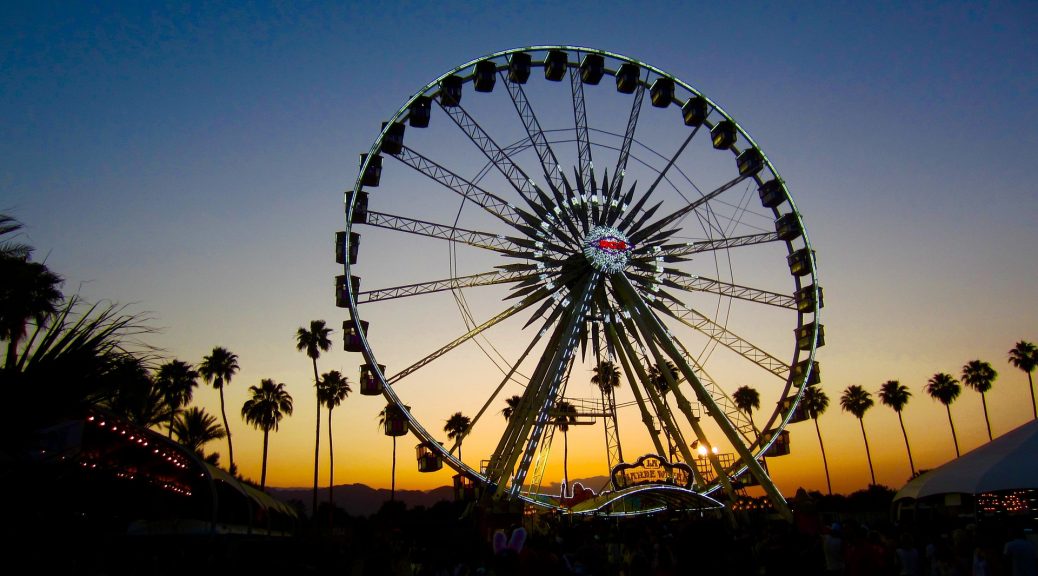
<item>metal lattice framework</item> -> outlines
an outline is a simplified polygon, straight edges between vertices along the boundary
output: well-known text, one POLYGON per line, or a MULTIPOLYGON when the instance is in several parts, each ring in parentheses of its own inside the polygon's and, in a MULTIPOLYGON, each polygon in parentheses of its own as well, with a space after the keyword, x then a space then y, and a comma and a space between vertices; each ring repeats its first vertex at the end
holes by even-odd
POLYGON ((577 512, 627 514, 731 499, 743 484, 759 484, 779 511, 789 513, 783 498, 759 460, 788 450, 787 425, 802 419, 799 402, 804 389, 819 380, 815 353, 824 340, 819 315, 822 302, 813 249, 787 186, 759 146, 730 115, 687 83, 649 64, 611 52, 575 46, 533 46, 493 53, 453 68, 422 87, 388 119, 361 160, 358 178, 346 195, 346 230, 339 235, 337 301, 348 312, 346 348, 363 354, 361 392, 383 395, 406 430, 417 436, 420 470, 436 470, 443 462, 476 487, 481 501, 515 500, 577 512), (653 453, 692 473, 687 487, 673 481, 656 491, 642 487, 605 492, 576 506, 568 494, 546 494, 543 483, 569 478, 557 449, 561 432, 566 454, 575 441, 581 454, 601 452, 600 468, 582 473, 609 475, 611 466, 653 453), (753 416, 731 398, 743 384, 759 389, 762 408, 753 416), (451 413, 469 414, 468 427, 445 442, 441 428, 451 413), (596 450, 584 431, 601 421, 607 446, 596 450), (726 457, 697 453, 694 446, 719 447, 726 457), (642 507, 632 511, 625 494, 637 494, 642 507))

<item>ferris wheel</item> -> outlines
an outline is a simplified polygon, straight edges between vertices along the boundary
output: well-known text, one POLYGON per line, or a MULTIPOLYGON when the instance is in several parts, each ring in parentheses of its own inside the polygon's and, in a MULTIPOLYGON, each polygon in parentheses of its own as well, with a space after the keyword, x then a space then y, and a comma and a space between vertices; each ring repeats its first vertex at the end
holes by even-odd
POLYGON ((805 418, 799 401, 804 390, 820 381, 815 352, 824 342, 815 255, 802 218, 774 165, 734 118, 689 84, 649 64, 607 51, 575 46, 533 46, 493 53, 448 70, 418 90, 384 122, 361 161, 355 185, 345 193, 346 229, 337 235, 337 305, 348 309, 345 349, 362 353, 360 392, 386 397, 386 434, 415 434, 419 470, 435 471, 445 463, 482 498, 521 501, 571 510, 617 511, 619 498, 600 498, 593 507, 567 490, 571 460, 583 473, 610 477, 613 485, 593 488, 614 495, 649 487, 723 501, 745 485, 757 483, 780 509, 786 504, 761 462, 789 450, 787 425, 805 418), (749 387, 758 395, 756 415, 734 399, 737 389, 749 387), (649 457, 654 471, 633 474, 649 457), (562 494, 549 494, 544 487, 559 482, 562 494))

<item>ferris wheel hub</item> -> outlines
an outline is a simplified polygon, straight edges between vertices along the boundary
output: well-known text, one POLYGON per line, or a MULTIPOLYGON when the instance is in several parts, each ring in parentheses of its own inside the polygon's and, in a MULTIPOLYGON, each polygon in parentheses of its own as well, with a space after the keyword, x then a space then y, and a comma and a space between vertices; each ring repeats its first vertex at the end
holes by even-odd
POLYGON ((634 246, 624 234, 615 228, 603 226, 596 226, 589 231, 583 243, 583 252, 588 261, 596 270, 608 274, 612 274, 622 271, 626 266, 634 246))

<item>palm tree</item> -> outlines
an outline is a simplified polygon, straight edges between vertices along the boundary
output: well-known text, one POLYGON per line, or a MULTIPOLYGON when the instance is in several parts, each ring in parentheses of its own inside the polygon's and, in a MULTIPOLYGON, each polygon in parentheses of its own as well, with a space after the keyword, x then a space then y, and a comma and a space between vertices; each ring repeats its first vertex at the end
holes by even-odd
POLYGON ((173 434, 178 443, 201 455, 204 445, 211 441, 221 439, 226 436, 225 429, 221 427, 215 416, 208 414, 203 408, 191 407, 176 416, 173 426, 173 434))
POLYGON ((556 405, 556 415, 553 422, 557 429, 563 432, 564 436, 564 489, 566 495, 569 490, 568 473, 568 430, 570 425, 576 422, 577 411, 574 405, 562 399, 556 405))
POLYGON ((613 422, 613 428, 618 432, 618 428, 616 420, 615 399, 614 393, 615 389, 619 387, 621 383, 619 370, 615 363, 611 361, 600 361, 593 369, 594 374, 590 381, 599 388, 602 396, 603 407, 608 415, 602 420, 605 427, 607 442, 609 438, 609 423, 607 418, 611 418, 613 422))
POLYGON ((221 412, 225 432, 228 444, 228 470, 233 475, 236 471, 233 456, 233 446, 226 413, 223 390, 225 386, 229 385, 232 378, 239 371, 238 356, 225 348, 217 346, 213 348, 211 354, 203 358, 198 370, 205 381, 219 391, 221 412))
POLYGON ((844 392, 840 401, 843 410, 851 413, 859 419, 865 445, 872 483, 872 486, 876 484, 871 456, 863 422, 863 417, 867 410, 872 407, 874 403, 869 392, 859 385, 850 385, 844 392))
POLYGON ((939 373, 931 377, 926 387, 926 391, 932 398, 941 402, 946 408, 956 453, 957 458, 960 454, 957 439, 950 411, 950 404, 959 396, 961 389, 958 381, 953 377, 946 373, 939 373))
POLYGON ((814 421, 821 451, 826 477, 828 494, 832 496, 831 482, 825 453, 819 426, 818 421, 819 416, 825 412, 829 404, 829 398, 819 387, 812 387, 805 388, 801 401, 805 409, 814 421))
MULTIPOLYGON (((379 418, 378 425, 380 429, 384 430, 387 423, 400 417, 400 409, 396 404, 388 403, 378 414, 379 418)), ((396 466, 397 436, 392 434, 393 445, 392 458, 391 493, 391 501, 395 500, 395 476, 396 466)))
POLYGON ((732 399, 738 409, 746 413, 754 430, 757 430, 752 417, 752 411, 760 408, 760 396, 757 390, 748 386, 741 386, 733 392, 732 399))
POLYGON ((333 496, 334 476, 334 458, 332 424, 332 411, 342 403, 352 391, 348 380, 338 371, 333 370, 322 374, 320 391, 323 404, 328 410, 328 439, 329 461, 329 507, 334 508, 333 496))
POLYGON ((1038 405, 1035 401, 1035 394, 1032 374, 1038 364, 1038 348, 1033 343, 1026 341, 1018 341, 1014 348, 1009 351, 1009 363, 1027 373, 1032 401, 1032 406, 1034 413, 1033 419, 1038 419, 1038 405))
POLYGON ((165 399, 170 411, 168 427, 168 435, 171 439, 174 419, 177 413, 191 401, 194 389, 198 383, 199 374, 191 364, 178 360, 174 360, 161 364, 155 378, 155 382, 165 399))
POLYGON ((464 438, 468 433, 471 423, 471 419, 460 412, 456 412, 447 420, 444 429, 447 434, 447 439, 452 440, 457 439, 458 455, 458 459, 461 460, 461 445, 464 438))
POLYGON ((271 379, 262 379, 260 386, 249 386, 250 398, 242 405, 241 414, 246 422, 263 431, 264 435, 263 445, 261 481, 261 490, 265 490, 265 485, 268 455, 269 434, 271 430, 277 431, 282 417, 291 415, 293 410, 293 401, 283 383, 276 383, 271 379))
POLYGON ((506 421, 510 420, 512 416, 515 412, 519 405, 521 401, 521 397, 518 395, 514 395, 506 399, 506 406, 501 412, 504 417, 506 421))
POLYGON ((31 261, 25 258, 5 258, 0 258, 0 275, 3 279, 3 290, 0 290, 0 340, 7 340, 7 349, 4 365, 6 369, 13 370, 19 344, 26 334, 30 321, 38 327, 43 326, 49 318, 58 312, 59 306, 63 299, 63 295, 59 288, 63 281, 61 277, 49 270, 44 264, 31 261))
POLYGON ((15 218, 9 215, 0 213, 0 259, 18 259, 25 260, 29 258, 33 250, 31 246, 15 241, 2 238, 20 231, 24 227, 22 223, 15 218))
MULTIPOLYGON (((663 367, 658 364, 654 364, 650 366, 648 376, 651 383, 661 395, 663 403, 664 410, 668 410, 667 403, 667 395, 670 391, 670 386, 666 374, 669 373, 674 382, 677 382, 680 376, 680 372, 674 363, 669 360, 664 360, 663 367)), ((667 439, 669 458, 672 463, 675 459, 673 440, 670 434, 670 429, 664 425, 664 431, 667 439)))
POLYGON ((317 367, 317 361, 322 351, 328 351, 331 347, 330 335, 333 329, 327 328, 324 320, 311 320, 309 329, 300 326, 296 333, 296 346, 298 351, 304 351, 312 361, 317 401, 313 485, 313 505, 312 510, 317 511, 317 502, 319 463, 320 421, 321 399, 319 390, 320 386, 320 380, 317 367))
POLYGON ((905 442, 912 475, 914 478, 915 474, 914 463, 905 427, 903 423, 902 415, 902 411, 911 396, 911 393, 907 386, 901 384, 896 380, 889 380, 882 385, 879 395, 881 402, 885 405, 893 409, 897 414, 905 442))
POLYGON ((110 366, 108 375, 113 381, 115 393, 100 403, 105 408, 113 413, 126 419, 136 426, 150 428, 158 426, 168 421, 170 409, 160 388, 156 385, 143 360, 125 353, 110 366))
POLYGON ((990 390, 994 381, 997 377, 997 373, 988 362, 977 360, 971 360, 962 368, 962 383, 968 387, 981 394, 982 402, 989 440, 992 441, 992 436, 990 422, 986 405, 986 392, 990 390))

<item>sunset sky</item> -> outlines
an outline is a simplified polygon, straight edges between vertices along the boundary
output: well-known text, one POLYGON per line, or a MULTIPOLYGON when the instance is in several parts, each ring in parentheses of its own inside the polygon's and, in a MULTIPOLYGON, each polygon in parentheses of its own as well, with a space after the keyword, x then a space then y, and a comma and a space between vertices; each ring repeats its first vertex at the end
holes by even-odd
MULTIPOLYGON (((914 393, 903 414, 917 468, 933 468, 955 457, 945 409, 922 390, 937 371, 959 376, 966 361, 985 359, 1000 373, 986 399, 996 437, 1032 418, 1026 375, 1007 362, 1007 353, 1019 339, 1038 343, 1038 196, 1032 172, 1038 153, 1038 8, 1034 3, 742 3, 728 7, 672 2, 532 2, 249 3, 230 7, 204 3, 20 2, 0 6, 0 210, 21 220, 37 257, 65 278, 65 293, 125 304, 161 330, 147 340, 171 357, 196 364, 217 345, 239 354, 241 370, 225 391, 237 464, 246 476, 259 479, 262 435, 237 418, 250 386, 267 377, 287 384, 296 408, 271 440, 268 486, 309 486, 313 478, 314 404, 311 360, 295 350, 294 331, 317 318, 334 328, 335 347, 319 359, 319 370, 341 370, 354 384, 354 392, 334 414, 336 482, 389 487, 392 441, 375 426, 384 400, 357 394, 359 355, 342 351, 340 326, 347 314, 334 303, 333 233, 344 228, 343 193, 355 184, 359 154, 368 151, 384 122, 416 91, 453 67, 490 53, 522 46, 556 44, 597 48, 639 59, 679 77, 719 104, 751 134, 786 180, 817 253, 826 343, 817 354, 830 407, 820 420, 835 492, 859 490, 870 482, 858 421, 839 409, 839 396, 849 384, 864 385, 878 403, 864 419, 879 483, 898 489, 910 474, 897 416, 875 397, 883 381, 898 379, 914 393)), ((826 488, 814 427, 807 422, 791 425, 792 455, 768 461, 781 491, 826 488)), ((398 357, 415 359, 456 337, 390 314, 371 337, 398 344, 398 357)), ((445 373, 439 382, 459 381, 424 396, 414 413, 435 433, 465 394, 465 374, 445 373)), ((951 409, 963 454, 987 441, 980 396, 966 388, 951 409)), ((570 477, 601 475, 602 427, 586 427, 570 433, 570 477)), ((397 488, 430 488, 450 483, 451 471, 420 475, 414 466, 414 437, 399 439, 397 488)), ((495 437, 465 443, 466 462, 486 458, 495 437)), ((194 402, 218 415, 218 394, 200 385, 194 402)), ((374 241, 361 245, 368 267, 378 260, 374 241)), ((497 341, 504 349, 522 348, 528 336, 518 331, 515 341, 497 341)), ((326 436, 322 428, 322 485, 327 482, 326 436)), ((212 443, 206 450, 226 452, 226 443, 212 443)), ((724 382, 727 391, 747 382, 724 382)))

